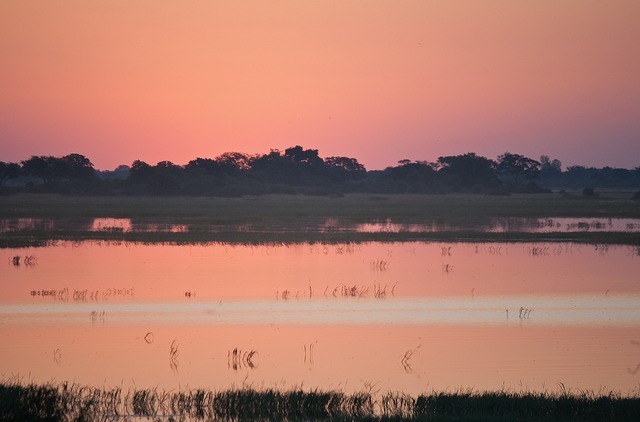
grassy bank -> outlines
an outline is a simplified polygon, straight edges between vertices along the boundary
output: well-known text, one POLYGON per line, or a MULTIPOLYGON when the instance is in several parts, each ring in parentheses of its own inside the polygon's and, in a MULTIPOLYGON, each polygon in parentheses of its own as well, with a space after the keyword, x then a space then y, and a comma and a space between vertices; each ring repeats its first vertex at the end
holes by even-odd
POLYGON ((70 197, 54 195, 18 195, 0 198, 0 219, 35 218, 67 222, 65 230, 26 230, 1 234, 4 245, 53 240, 109 239, 148 242, 201 242, 210 241, 233 242, 316 242, 432 240, 507 241, 572 241, 602 243, 640 244, 640 236, 629 233, 582 233, 541 235, 532 233, 493 233, 479 232, 473 229, 495 218, 544 218, 555 217, 640 218, 640 202, 631 200, 631 192, 604 192, 595 197, 587 197, 578 193, 499 196, 471 195, 374 195, 354 194, 341 197, 321 197, 274 195, 240 198, 146 197, 70 197), (463 227, 455 232, 419 233, 392 233, 319 232, 318 227, 322 226, 330 218, 344 225, 390 221, 396 224, 419 224, 463 227), (87 222, 100 217, 127 218, 136 224, 161 224, 190 225, 187 233, 114 232, 93 233, 84 229, 74 229, 71 222, 87 222), (236 230, 244 226, 251 226, 249 230, 236 230))
POLYGON ((389 218, 399 223, 435 220, 456 223, 499 217, 531 217, 535 218, 554 217, 640 217, 640 202, 630 200, 632 193, 624 191, 604 192, 595 197, 588 197, 577 193, 498 196, 474 195, 375 195, 353 194, 335 198, 292 195, 268 195, 256 197, 234 198, 154 197, 73 197, 54 195, 14 195, 0 198, 0 218, 68 218, 73 219, 102 217, 165 220, 177 223, 205 221, 214 224, 235 224, 251 221, 283 221, 290 223, 291 219, 302 220, 324 218, 335 218, 353 221, 366 221, 389 218))
POLYGON ((118 388, 106 389, 65 384, 25 385, 4 382, 0 384, 0 420, 120 420, 134 417, 151 419, 170 418, 204 420, 424 420, 440 421, 461 420, 494 420, 498 421, 527 420, 535 421, 580 420, 618 421, 635 420, 640 412, 640 397, 624 397, 613 393, 602 395, 582 393, 578 395, 498 392, 477 393, 469 392, 427 394, 413 397, 400 393, 388 393, 378 397, 366 392, 347 394, 339 391, 297 390, 282 391, 270 389, 258 390, 247 388, 226 390, 217 392, 201 389, 176 392, 168 392, 157 389, 124 391, 118 388))

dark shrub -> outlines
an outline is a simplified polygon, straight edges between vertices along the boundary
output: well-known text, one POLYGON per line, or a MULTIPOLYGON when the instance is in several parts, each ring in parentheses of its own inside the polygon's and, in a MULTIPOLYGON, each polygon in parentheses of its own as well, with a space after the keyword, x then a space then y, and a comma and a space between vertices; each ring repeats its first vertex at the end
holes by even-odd
POLYGON ((594 188, 590 187, 585 187, 582 192, 584 196, 595 196, 595 193, 594 188))

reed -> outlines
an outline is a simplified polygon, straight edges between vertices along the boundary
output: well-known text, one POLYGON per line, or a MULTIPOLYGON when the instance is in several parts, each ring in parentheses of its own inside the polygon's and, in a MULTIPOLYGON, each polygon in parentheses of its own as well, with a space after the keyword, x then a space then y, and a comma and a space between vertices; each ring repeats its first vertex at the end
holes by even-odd
POLYGON ((533 313, 533 309, 528 308, 520 307, 519 312, 519 319, 529 319, 531 314, 532 311, 533 313))
POLYGON ((372 270, 379 271, 386 271, 389 269, 390 265, 390 261, 382 260, 375 260, 370 262, 370 267, 372 270))
POLYGON ((23 260, 25 266, 33 266, 37 264, 37 258, 33 255, 26 255, 23 260))
POLYGON ((416 353, 421 346, 422 345, 418 345, 415 349, 410 349, 406 351, 401 359, 401 364, 403 367, 406 373, 410 373, 413 371, 410 362, 411 357, 416 353))
POLYGON ((178 358, 179 356, 179 344, 175 338, 170 345, 169 354, 169 360, 171 370, 177 373, 179 364, 178 358))
POLYGON ((238 348, 234 348, 233 350, 228 351, 228 368, 236 371, 243 368, 254 369, 256 366, 253 361, 253 358, 259 353, 255 350, 244 351, 238 348))
POLYGON ((215 391, 204 389, 165 391, 158 388, 123 390, 119 387, 113 388, 88 387, 75 384, 25 384, 16 380, 0 381, 0 420, 53 420, 60 421, 83 420, 264 420, 428 420, 449 421, 472 420, 502 421, 511 420, 549 421, 564 420, 634 421, 640 413, 640 395, 625 396, 613 392, 598 394, 587 392, 572 393, 563 388, 557 393, 478 392, 471 390, 462 390, 454 392, 433 392, 413 396, 400 392, 378 394, 368 391, 347 394, 341 391, 256 389, 248 387, 215 391))

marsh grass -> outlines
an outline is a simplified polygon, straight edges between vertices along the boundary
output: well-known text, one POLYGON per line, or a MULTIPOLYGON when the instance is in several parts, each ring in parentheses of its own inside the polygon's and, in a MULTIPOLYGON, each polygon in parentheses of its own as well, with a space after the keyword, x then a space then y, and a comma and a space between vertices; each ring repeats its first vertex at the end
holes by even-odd
POLYGON ((616 421, 636 420, 640 410, 640 397, 610 393, 599 394, 584 392, 573 394, 561 389, 559 393, 475 392, 471 390, 452 392, 435 392, 414 397, 400 392, 391 392, 379 395, 366 391, 347 394, 341 391, 257 389, 247 387, 217 391, 198 389, 182 391, 165 391, 157 388, 125 390, 119 387, 113 388, 86 387, 75 384, 25 384, 15 381, 1 381, 0 386, 0 420, 127 420, 145 418, 158 420, 166 418, 172 420, 324 420, 496 420, 566 421, 583 420, 616 421))
POLYGON ((609 191, 596 198, 583 198, 579 195, 565 195, 555 194, 496 196, 465 194, 435 195, 386 195, 384 201, 378 201, 366 194, 350 194, 340 198, 332 198, 296 195, 266 195, 258 197, 230 198, 158 197, 80 197, 36 194, 23 194, 6 197, 0 201, 0 218, 110 218, 155 219, 160 224, 170 220, 177 224, 184 222, 202 222, 222 224, 235 224, 241 221, 258 226, 267 221, 288 222, 293 216, 304 222, 318 218, 334 217, 339 220, 354 221, 385 220, 389 217, 396 222, 421 220, 466 221, 491 217, 637 217, 639 204, 629 199, 628 191, 609 191))

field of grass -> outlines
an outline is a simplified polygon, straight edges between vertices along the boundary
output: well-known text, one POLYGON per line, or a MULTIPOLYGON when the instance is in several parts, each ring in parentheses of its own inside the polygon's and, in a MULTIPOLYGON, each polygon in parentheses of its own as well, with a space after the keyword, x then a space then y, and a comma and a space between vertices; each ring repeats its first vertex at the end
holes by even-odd
POLYGON ((574 241, 600 243, 640 244, 640 236, 632 233, 581 233, 549 235, 477 232, 472 227, 485 223, 492 218, 540 218, 557 217, 640 218, 640 202, 631 200, 632 193, 612 191, 589 197, 576 193, 499 196, 473 195, 377 195, 353 194, 342 197, 323 197, 272 195, 238 198, 150 197, 71 197, 55 195, 20 195, 0 197, 0 219, 35 218, 70 221, 88 221, 99 217, 128 218, 135 223, 178 224, 200 227, 217 227, 216 231, 191 229, 185 233, 90 233, 85 230, 29 231, 2 234, 4 244, 62 239, 82 240, 87 239, 108 239, 154 242, 197 242, 212 241, 235 242, 315 242, 431 240, 463 241, 574 241), (431 224, 463 226, 464 230, 453 233, 319 233, 316 228, 328 219, 334 219, 344 224, 354 224, 388 220, 398 224, 431 224), (252 230, 240 233, 236 227, 251 225, 252 230))
POLYGON ((616 421, 636 420, 640 412, 640 398, 624 396, 612 393, 599 395, 586 393, 574 395, 564 392, 560 394, 489 392, 485 393, 463 392, 425 394, 415 397, 400 393, 388 393, 377 397, 368 392, 348 394, 339 391, 297 390, 282 391, 270 389, 258 390, 250 388, 231 389, 216 392, 204 389, 168 392, 157 389, 123 391, 119 388, 108 389, 66 384, 25 385, 17 383, 0 382, 0 420, 124 420, 132 418, 160 419, 221 420, 418 420, 441 421, 469 420, 504 421, 568 421, 583 420, 616 421))

